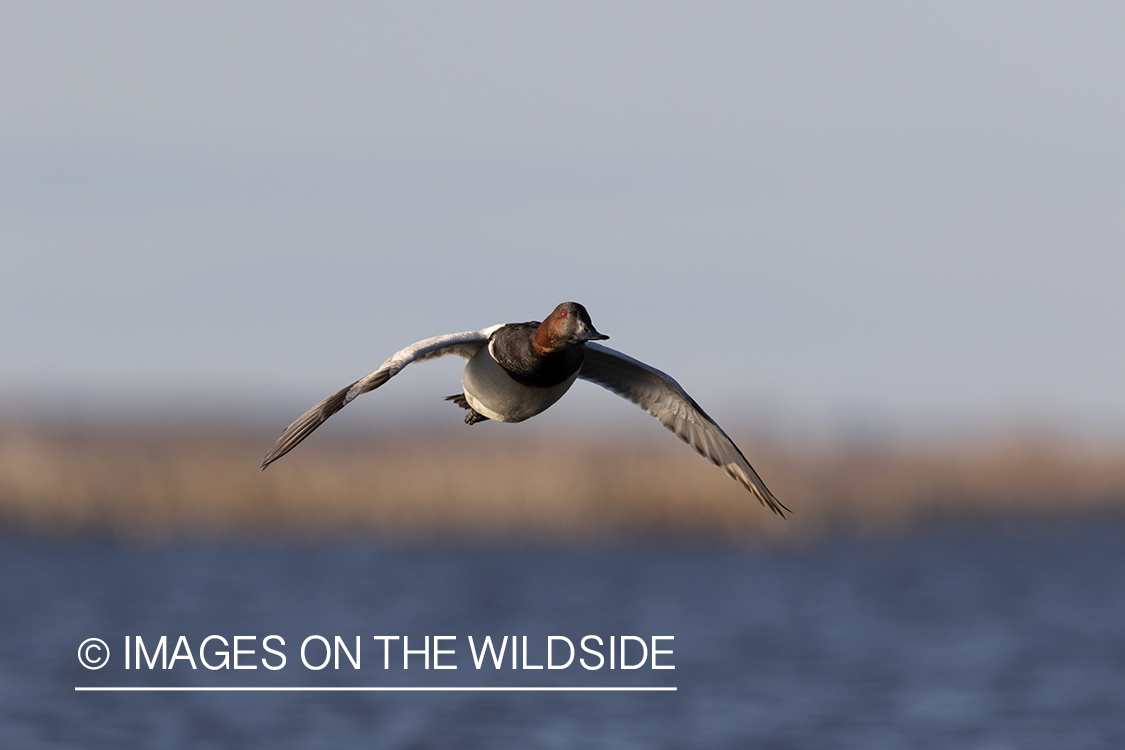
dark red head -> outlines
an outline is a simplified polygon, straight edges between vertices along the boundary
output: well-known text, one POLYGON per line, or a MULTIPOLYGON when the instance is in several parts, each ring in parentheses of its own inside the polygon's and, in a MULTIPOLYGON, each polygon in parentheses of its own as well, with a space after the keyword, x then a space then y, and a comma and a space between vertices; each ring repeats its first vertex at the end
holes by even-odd
POLYGON ((546 354, 593 340, 604 340, 610 338, 598 332, 594 327, 584 306, 574 302, 564 302, 556 307, 549 317, 541 323, 533 339, 533 346, 539 354, 546 354))

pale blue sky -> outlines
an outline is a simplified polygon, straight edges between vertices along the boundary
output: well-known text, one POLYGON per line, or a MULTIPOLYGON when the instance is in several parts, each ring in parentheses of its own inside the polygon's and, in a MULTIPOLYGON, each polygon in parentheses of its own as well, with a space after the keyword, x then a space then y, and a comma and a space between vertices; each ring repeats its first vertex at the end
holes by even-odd
MULTIPOLYGON (((298 412, 420 337, 543 316, 564 299, 581 301, 614 346, 672 373, 710 410, 734 426, 872 424, 907 429, 988 429, 1011 424, 1122 434, 1125 416, 1125 6, 1109 3, 597 4, 279 4, 7 3, 0 6, 0 331, 0 391, 10 408, 53 402, 86 405, 137 397, 143 409, 217 399, 298 412)), ((358 418, 404 409, 443 416, 439 397, 458 391, 457 364, 420 365, 358 418)), ((583 394, 552 420, 603 412, 611 402, 583 394)))

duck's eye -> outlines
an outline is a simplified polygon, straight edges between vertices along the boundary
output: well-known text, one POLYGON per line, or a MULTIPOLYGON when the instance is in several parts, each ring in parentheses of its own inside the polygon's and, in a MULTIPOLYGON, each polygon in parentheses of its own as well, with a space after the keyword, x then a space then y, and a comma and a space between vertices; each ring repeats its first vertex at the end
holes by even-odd
POLYGON ((565 318, 567 317, 567 313, 568 312, 564 311, 562 313, 561 311, 560 317, 565 318))

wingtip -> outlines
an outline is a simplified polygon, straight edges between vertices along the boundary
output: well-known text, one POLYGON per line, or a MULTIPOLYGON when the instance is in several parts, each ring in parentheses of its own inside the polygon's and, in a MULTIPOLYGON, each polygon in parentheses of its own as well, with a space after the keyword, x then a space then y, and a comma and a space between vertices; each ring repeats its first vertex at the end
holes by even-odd
POLYGON ((260 471, 263 472, 276 461, 288 452, 288 450, 280 450, 284 444, 285 433, 274 445, 264 456, 260 465, 260 471))
POLYGON ((763 484, 760 488, 751 488, 751 490, 758 498, 761 504, 783 519, 788 520, 786 513, 794 512, 778 500, 763 484))
POLYGON ((794 512, 775 498, 771 498, 772 502, 766 504, 768 508, 783 520, 788 520, 786 513, 790 513, 794 512))

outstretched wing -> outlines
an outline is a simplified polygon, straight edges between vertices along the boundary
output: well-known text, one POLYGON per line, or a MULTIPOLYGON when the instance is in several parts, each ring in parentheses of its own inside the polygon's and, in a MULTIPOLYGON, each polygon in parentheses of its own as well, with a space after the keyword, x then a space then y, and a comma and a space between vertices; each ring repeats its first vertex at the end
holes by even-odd
POLYGON ((674 379, 665 373, 619 352, 599 344, 587 343, 580 377, 595 383, 637 404, 658 419, 681 439, 748 489, 766 507, 781 516, 789 510, 776 499, 735 444, 674 379))
POLYGON ((290 425, 281 435, 272 449, 263 459, 262 470, 294 448, 326 420, 358 396, 378 388, 412 362, 429 360, 452 354, 456 354, 467 360, 486 344, 494 331, 502 326, 496 325, 482 330, 443 335, 423 340, 401 350, 385 361, 377 370, 330 396, 309 410, 290 425))

